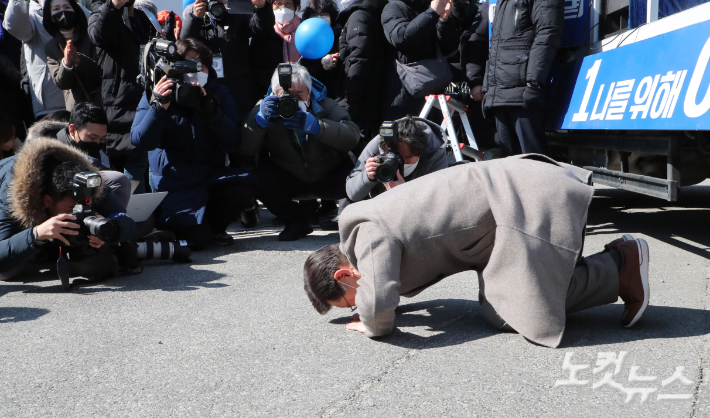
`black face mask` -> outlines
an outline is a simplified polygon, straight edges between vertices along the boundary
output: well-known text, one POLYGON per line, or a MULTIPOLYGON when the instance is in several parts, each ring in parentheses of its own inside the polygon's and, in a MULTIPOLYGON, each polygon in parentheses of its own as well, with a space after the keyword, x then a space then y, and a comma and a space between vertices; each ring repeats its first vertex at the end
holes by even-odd
POLYGON ((75 26, 76 20, 75 11, 69 11, 63 10, 52 15, 54 22, 58 28, 58 29, 63 30, 67 30, 71 29, 75 26))
POLYGON ((80 140, 77 144, 79 149, 89 156, 95 159, 100 160, 101 158, 100 151, 103 147, 103 144, 95 142, 86 142, 80 140))

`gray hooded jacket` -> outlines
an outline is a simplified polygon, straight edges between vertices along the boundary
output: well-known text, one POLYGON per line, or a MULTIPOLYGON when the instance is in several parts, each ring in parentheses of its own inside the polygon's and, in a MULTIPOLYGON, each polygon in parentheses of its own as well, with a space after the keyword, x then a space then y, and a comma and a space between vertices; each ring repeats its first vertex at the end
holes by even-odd
MULTIPOLYGON (((404 180, 409 181, 448 167, 448 163, 446 155, 446 144, 447 140, 444 132, 441 127, 425 119, 413 117, 424 129, 429 141, 429 146, 422 154, 415 170, 404 180)), ((346 184, 347 197, 354 203, 379 194, 385 189, 377 180, 370 180, 365 170, 365 166, 368 159, 383 152, 379 147, 380 136, 378 135, 371 140, 360 155, 353 170, 348 177, 346 184)))
MULTIPOLYGON (((65 110, 64 92, 54 84, 51 74, 47 66, 47 57, 45 53, 45 44, 54 38, 43 28, 43 6, 44 2, 12 0, 8 4, 3 24, 4 28, 12 35, 23 43, 23 53, 27 66, 30 82, 33 110, 35 117, 41 116, 56 111, 65 110)), ((82 9, 88 18, 89 11, 82 7, 82 9)))

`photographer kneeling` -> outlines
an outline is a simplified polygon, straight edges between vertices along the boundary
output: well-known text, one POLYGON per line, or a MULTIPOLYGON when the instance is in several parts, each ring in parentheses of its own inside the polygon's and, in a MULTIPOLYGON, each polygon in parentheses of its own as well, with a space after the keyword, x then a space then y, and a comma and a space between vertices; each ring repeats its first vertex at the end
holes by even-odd
POLYGON ((180 240, 186 240, 193 250, 200 250, 209 244, 230 245, 234 241, 226 232, 227 227, 238 218, 242 211, 254 205, 254 191, 251 174, 225 166, 226 155, 236 151, 240 141, 239 118, 235 104, 226 87, 217 83, 217 76, 212 66, 212 53, 205 45, 193 39, 177 41, 177 54, 185 60, 198 60, 201 67, 197 73, 185 73, 182 81, 164 77, 155 81, 151 100, 143 94, 131 131, 132 144, 140 149, 148 150, 152 184, 155 191, 170 192, 162 202, 157 227, 173 232, 180 240), (188 95, 188 101, 182 104, 178 91, 190 82, 201 86, 202 95, 195 101, 188 95), (184 82, 178 87, 178 81, 184 82))
POLYGON ((425 119, 414 117, 406 117, 395 122, 393 135, 387 136, 379 135, 372 139, 360 155, 355 167, 348 177, 346 187, 348 197, 351 202, 355 202, 371 198, 406 182, 448 167, 446 152, 446 140, 441 127, 425 119), (378 179, 376 174, 378 168, 390 152, 399 155, 402 159, 397 159, 399 168, 396 172, 396 179, 388 182, 381 181, 389 179, 378 179))
MULTIPOLYGON (((116 241, 123 242, 131 240, 135 232, 135 222, 125 215, 125 208, 109 188, 100 184, 99 172, 85 154, 52 138, 39 138, 28 142, 17 155, 0 161, 0 279, 6 280, 16 276, 24 271, 28 262, 55 262, 60 254, 60 244, 73 247, 69 242, 74 238, 81 238, 79 221, 72 213, 77 205, 85 202, 77 202, 75 176, 80 173, 93 176, 99 186, 88 190, 92 193, 87 197, 88 206, 103 217, 112 219, 117 229, 116 241)), ((93 250, 86 249, 77 257, 72 257, 68 265, 70 277, 79 276, 101 278, 110 275, 118 266, 116 257, 111 245, 105 244, 95 236, 88 236, 88 244, 93 250)))
POLYGON ((239 152, 247 156, 256 155, 263 147, 269 154, 269 160, 259 165, 257 197, 272 213, 285 222, 285 228, 279 235, 280 241, 292 241, 300 239, 313 231, 303 211, 293 199, 316 199, 340 200, 346 196, 345 181, 353 166, 348 154, 358 143, 360 137, 359 128, 352 121, 347 111, 327 96, 324 86, 310 76, 306 68, 298 64, 281 64, 274 73, 271 87, 265 99, 258 103, 249 116, 242 129, 243 140, 239 152))

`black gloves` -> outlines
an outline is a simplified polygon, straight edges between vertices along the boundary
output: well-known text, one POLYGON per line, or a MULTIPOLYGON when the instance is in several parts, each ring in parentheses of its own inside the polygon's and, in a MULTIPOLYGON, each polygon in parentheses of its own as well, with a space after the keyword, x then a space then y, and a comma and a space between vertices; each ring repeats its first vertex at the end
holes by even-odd
POLYGON ((529 110, 541 109, 544 104, 544 96, 539 84, 535 82, 528 82, 526 87, 523 93, 523 105, 524 109, 529 110))

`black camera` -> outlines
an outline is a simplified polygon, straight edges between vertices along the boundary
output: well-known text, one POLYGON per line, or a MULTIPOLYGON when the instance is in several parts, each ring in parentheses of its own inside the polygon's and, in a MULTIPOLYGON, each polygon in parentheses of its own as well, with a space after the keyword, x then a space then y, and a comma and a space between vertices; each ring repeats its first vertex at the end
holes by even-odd
POLYGON ((222 21, 226 19, 228 15, 228 11, 225 5, 218 0, 210 0, 208 3, 208 12, 214 19, 218 21, 222 21))
POLYGON ((279 94, 279 98, 277 106, 279 113, 283 118, 290 118, 294 116, 299 109, 298 98, 288 91, 292 86, 292 68, 290 64, 279 64, 278 69, 279 84, 283 91, 279 94))
POLYGON ((92 235, 107 243, 114 243, 118 242, 119 232, 119 227, 116 221, 98 216, 97 212, 93 210, 89 204, 89 200, 93 195, 95 189, 101 186, 102 182, 100 175, 90 172, 82 172, 74 175, 72 187, 76 201, 72 214, 76 219, 70 222, 76 223, 80 226, 78 235, 66 235, 65 237, 69 242, 71 247, 75 247, 79 248, 90 245, 88 236, 92 235))
POLYGON ((184 60, 177 52, 177 48, 174 42, 160 39, 154 39, 144 46, 141 64, 141 73, 137 80, 145 89, 147 97, 153 94, 152 91, 155 85, 164 75, 173 82, 172 93, 164 98, 156 97, 160 103, 166 103, 172 101, 180 105, 191 107, 198 107, 202 98, 202 90, 200 86, 183 81, 184 74, 199 73, 202 69, 202 63, 197 60, 184 60))
POLYGON ((375 175, 375 179, 383 183, 389 182, 397 179, 397 171, 404 172, 404 161, 397 149, 398 139, 398 127, 396 121, 389 121, 381 123, 380 132, 380 142, 386 146, 388 151, 377 156, 379 165, 376 170, 375 175))

